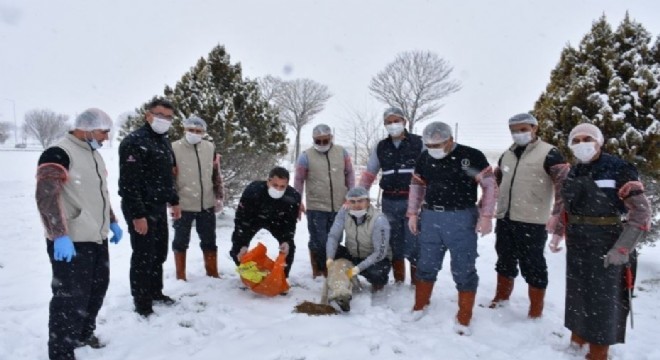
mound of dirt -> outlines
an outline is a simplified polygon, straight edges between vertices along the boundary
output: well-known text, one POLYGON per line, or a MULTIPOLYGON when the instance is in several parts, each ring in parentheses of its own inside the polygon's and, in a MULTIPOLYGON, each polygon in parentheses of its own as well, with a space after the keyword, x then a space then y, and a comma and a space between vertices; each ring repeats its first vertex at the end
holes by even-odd
POLYGON ((294 312, 307 314, 310 315, 334 315, 338 313, 336 309, 329 305, 313 303, 308 301, 305 301, 295 306, 294 312))

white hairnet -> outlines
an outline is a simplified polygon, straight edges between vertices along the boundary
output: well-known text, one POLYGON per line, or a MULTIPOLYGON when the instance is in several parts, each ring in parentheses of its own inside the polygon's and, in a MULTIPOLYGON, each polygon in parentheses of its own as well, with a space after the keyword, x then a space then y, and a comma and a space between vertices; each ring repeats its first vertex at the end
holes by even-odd
POLYGON ((424 129, 422 135, 423 142, 426 144, 436 144, 441 143, 447 140, 452 137, 452 130, 450 126, 442 122, 432 122, 427 125, 424 129))
POLYGON ((110 117, 103 111, 97 108, 91 108, 86 110, 76 117, 74 121, 73 128, 86 131, 101 130, 110 130, 112 127, 112 121, 110 117))
POLYGON ((537 120, 533 115, 526 113, 522 113, 520 114, 515 115, 509 119, 509 125, 524 124, 529 124, 535 126, 539 125, 537 120))
POLYGON ((182 124, 184 128, 194 128, 201 129, 205 131, 207 130, 207 126, 206 122, 202 119, 196 116, 191 116, 183 121, 182 124))
POLYGON ((319 124, 313 128, 313 131, 312 136, 315 137, 327 135, 332 135, 332 131, 330 127, 328 125, 324 124, 319 124))
POLYGON ((390 116, 396 116, 406 120, 406 118, 403 112, 400 108, 396 107, 390 107, 385 110, 383 114, 383 120, 385 120, 390 116))
POLYGON ((594 125, 589 123, 581 123, 574 127, 571 131, 569 135, 568 143, 571 144, 574 137, 578 135, 589 136, 596 140, 599 145, 603 145, 604 139, 603 135, 600 129, 594 125))
POLYGON ((369 198, 369 192, 363 187, 359 186, 353 188, 348 191, 346 195, 346 199, 354 199, 369 198))

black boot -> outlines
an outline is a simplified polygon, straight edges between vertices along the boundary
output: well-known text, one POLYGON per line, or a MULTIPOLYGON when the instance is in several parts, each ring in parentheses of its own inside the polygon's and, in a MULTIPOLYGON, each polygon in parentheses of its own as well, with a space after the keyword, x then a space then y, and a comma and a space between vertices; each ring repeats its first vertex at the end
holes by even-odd
POLYGON ((172 305, 176 303, 176 301, 170 297, 161 293, 153 296, 153 301, 157 303, 163 304, 168 306, 172 305))
POLYGON ((152 306, 152 299, 134 298, 135 312, 144 317, 148 317, 154 313, 152 306))

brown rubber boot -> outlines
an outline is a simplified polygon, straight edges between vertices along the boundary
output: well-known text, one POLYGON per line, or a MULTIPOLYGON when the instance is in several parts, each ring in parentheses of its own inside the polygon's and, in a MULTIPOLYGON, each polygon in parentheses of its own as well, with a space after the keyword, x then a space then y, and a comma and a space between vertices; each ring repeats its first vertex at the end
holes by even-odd
POLYGON ((472 291, 458 291, 458 304, 459 308, 456 317, 458 324, 468 327, 470 323, 475 300, 476 292, 472 291))
POLYGON ((392 266, 393 276, 396 284, 397 283, 403 283, 405 280, 406 268, 405 264, 405 260, 401 259, 402 260, 393 260, 392 262, 392 266))
POLYGON ((609 345, 605 345, 589 344, 589 352, 586 356, 585 359, 592 360, 606 360, 608 359, 608 355, 609 345))
POLYGON ((541 317, 543 312, 544 304, 545 289, 542 289, 531 286, 529 286, 528 293, 530 301, 530 309, 529 307, 528 317, 532 319, 536 319, 541 317))
POLYGON ((579 349, 583 347, 587 342, 582 338, 578 335, 573 332, 572 331, 570 340, 570 344, 569 346, 579 349))
POLYGON ((509 300, 509 299, 514 287, 514 279, 498 274, 497 277, 497 284, 495 297, 491 301, 489 308, 493 309, 498 307, 500 304, 500 302, 509 300))
POLYGON ((217 263, 217 250, 213 251, 204 251, 203 254, 206 272, 207 276, 215 278, 219 278, 218 268, 217 263))
POLYGON ((418 311, 423 310, 426 306, 430 304, 430 300, 435 282, 423 281, 418 280, 415 290, 415 304, 412 311, 418 311))
POLYGON ((187 281, 186 274, 186 251, 182 252, 174 251, 175 266, 176 272, 176 279, 179 280, 187 281))
POLYGON ((323 276, 323 272, 319 270, 316 261, 316 255, 313 251, 309 250, 310 261, 312 269, 312 273, 313 279, 314 279, 319 276, 323 276))
POLYGON ((411 284, 411 285, 415 286, 417 282, 416 278, 416 274, 417 268, 416 266, 411 264, 410 266, 411 284))

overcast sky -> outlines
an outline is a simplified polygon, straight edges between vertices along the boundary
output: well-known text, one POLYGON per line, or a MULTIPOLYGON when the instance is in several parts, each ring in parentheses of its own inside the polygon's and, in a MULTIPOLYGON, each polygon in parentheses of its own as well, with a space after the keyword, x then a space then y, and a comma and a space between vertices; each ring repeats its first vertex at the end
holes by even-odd
MULTIPOLYGON (((454 78, 462 81, 463 89, 445 99, 445 106, 434 119, 459 125, 458 141, 489 150, 504 149, 510 142, 506 121, 513 114, 530 110, 544 88, 564 46, 569 43, 576 46, 594 21, 604 13, 613 27, 617 27, 627 11, 656 37, 660 32, 660 0, 626 0, 480 1, 310 0, 288 1, 264 0, 218 1, 214 0, 0 0, 0 121, 13 121, 12 104, 20 124, 26 111, 36 108, 46 108, 73 116, 87 107, 101 107, 114 118, 123 112, 131 110, 162 91, 165 84, 172 85, 217 43, 225 46, 233 62, 241 62, 245 76, 253 78, 271 74, 286 79, 309 78, 326 85, 334 95, 313 124, 323 122, 338 127, 352 109, 368 109, 378 115, 386 107, 373 99, 368 90, 369 80, 400 52, 412 50, 431 50, 454 66, 454 78)), ((312 136, 310 126, 303 132, 303 138, 312 136)))

